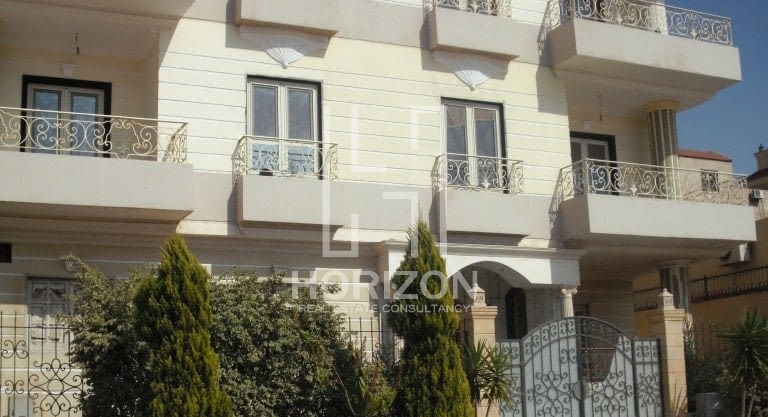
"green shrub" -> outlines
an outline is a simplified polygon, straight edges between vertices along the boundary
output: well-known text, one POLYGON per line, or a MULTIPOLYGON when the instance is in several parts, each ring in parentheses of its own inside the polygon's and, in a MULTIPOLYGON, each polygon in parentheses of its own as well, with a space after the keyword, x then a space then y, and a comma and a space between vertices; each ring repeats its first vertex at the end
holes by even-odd
POLYGON ((148 409, 142 410, 139 415, 158 417, 227 417, 232 414, 229 398, 219 387, 219 360, 211 345, 209 330, 213 321, 209 296, 208 274, 188 249, 181 235, 172 235, 163 247, 161 262, 156 274, 145 277, 136 292, 135 326, 139 341, 149 348, 146 373, 151 395, 148 409))
POLYGON ((458 327, 458 315, 452 310, 453 301, 444 263, 426 223, 421 220, 410 234, 408 249, 392 281, 404 294, 413 295, 414 299, 399 299, 394 302, 391 317, 391 324, 394 331, 404 339, 404 346, 401 356, 401 374, 395 402, 395 414, 399 417, 470 417, 474 414, 471 402, 468 382, 462 366, 460 350, 454 338, 458 327), (447 287, 441 298, 429 297, 420 290, 423 286, 431 294, 438 294, 447 287), (416 272, 416 279, 407 284, 408 276, 416 272), (417 248, 418 253, 412 254, 410 248, 417 248))
POLYGON ((74 287, 73 305, 78 314, 68 318, 75 342, 72 347, 72 360, 83 369, 82 374, 87 381, 89 388, 80 401, 83 417, 101 417, 136 416, 140 410, 147 410, 150 397, 145 364, 149 353, 145 345, 139 343, 132 322, 134 311, 132 300, 139 283, 144 275, 133 269, 126 279, 109 278, 102 271, 87 264, 72 255, 67 255, 64 259, 76 264, 78 272, 74 287))
POLYGON ((285 417, 300 416, 313 417, 350 415, 350 410, 338 375, 351 375, 352 355, 342 336, 340 318, 324 300, 322 287, 312 291, 307 287, 295 291, 278 276, 260 279, 252 272, 235 270, 212 286, 213 312, 215 319, 212 331, 212 342, 220 356, 222 371, 221 384, 233 399, 235 416, 274 416, 285 417))

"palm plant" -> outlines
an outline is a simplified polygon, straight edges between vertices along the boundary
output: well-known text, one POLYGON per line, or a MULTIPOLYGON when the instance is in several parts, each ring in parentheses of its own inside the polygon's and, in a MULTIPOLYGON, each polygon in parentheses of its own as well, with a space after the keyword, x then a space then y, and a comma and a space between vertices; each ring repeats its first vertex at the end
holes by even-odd
POLYGON ((753 310, 747 313, 742 321, 718 333, 718 337, 727 343, 728 347, 723 353, 723 363, 727 371, 727 378, 741 391, 741 404, 740 417, 750 417, 755 400, 754 392, 759 388, 767 384, 768 376, 768 318, 759 316, 757 312, 753 310))
POLYGON ((503 401, 510 401, 510 376, 509 364, 505 352, 497 346, 488 346, 484 339, 475 344, 471 343, 465 343, 462 358, 463 365, 470 387, 470 396, 476 411, 483 400, 487 400, 486 417, 488 417, 492 406, 503 401))

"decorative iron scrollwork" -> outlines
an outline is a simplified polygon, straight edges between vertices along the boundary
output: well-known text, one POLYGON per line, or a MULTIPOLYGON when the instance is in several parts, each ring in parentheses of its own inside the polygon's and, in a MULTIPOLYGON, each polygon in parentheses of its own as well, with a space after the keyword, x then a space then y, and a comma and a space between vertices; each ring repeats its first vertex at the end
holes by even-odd
POLYGON ((550 21, 562 23, 575 18, 587 19, 610 24, 635 28, 667 35, 689 38, 695 40, 725 45, 733 45, 732 24, 729 18, 672 6, 657 2, 642 0, 560 0, 560 7, 552 8, 551 12, 557 19, 549 18, 550 21))
POLYGON ((80 155, 108 155, 115 158, 153 160, 180 163, 185 162, 187 155, 187 124, 126 116, 90 114, 4 107, 0 107, 0 147, 22 149, 29 152, 80 155))
POLYGON ((640 410, 643 417, 662 417, 659 351, 658 340, 635 340, 608 323, 590 317, 569 317, 542 325, 521 339, 500 341, 499 345, 510 358, 512 384, 523 393, 511 396, 512 402, 500 406, 501 416, 568 416, 579 417, 592 416, 609 417, 634 415, 634 410, 640 410))

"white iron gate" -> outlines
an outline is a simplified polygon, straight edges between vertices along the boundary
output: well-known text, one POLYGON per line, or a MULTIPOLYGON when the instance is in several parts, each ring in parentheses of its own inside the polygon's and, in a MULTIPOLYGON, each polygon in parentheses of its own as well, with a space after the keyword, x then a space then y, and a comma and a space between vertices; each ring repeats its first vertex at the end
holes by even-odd
POLYGON ((587 317, 570 317, 548 323, 537 328, 519 340, 505 340, 498 343, 508 355, 511 383, 511 403, 501 403, 500 416, 505 417, 658 417, 663 416, 662 405, 659 340, 636 340, 604 321, 587 317))

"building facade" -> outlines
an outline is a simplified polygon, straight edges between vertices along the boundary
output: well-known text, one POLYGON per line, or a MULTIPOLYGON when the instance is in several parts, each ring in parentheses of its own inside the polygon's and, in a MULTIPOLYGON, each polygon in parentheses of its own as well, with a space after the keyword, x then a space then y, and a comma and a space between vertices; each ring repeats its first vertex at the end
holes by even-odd
MULTIPOLYGON (((70 252, 116 276, 157 259, 160 242, 172 231, 182 233, 200 260, 217 276, 236 264, 266 273, 282 272, 302 283, 337 282, 342 286, 334 301, 342 312, 384 327, 389 279, 406 250, 407 230, 419 217, 428 221, 446 257, 448 273, 486 289, 487 303, 499 308, 495 331, 498 339, 518 338, 542 323, 573 313, 598 317, 634 334, 632 287, 634 278, 654 270, 672 277, 686 273, 688 263, 756 239, 744 177, 723 171, 714 177, 679 164, 675 114, 706 101, 741 77, 738 49, 733 44, 729 19, 639 0, 281 0, 172 0, 111 3, 62 0, 40 3, 16 0, 0 4, 0 216, 2 309, 41 321, 69 308, 61 300, 73 276, 59 257, 70 252)), ((466 288, 460 286, 456 298, 465 299, 466 288)))

